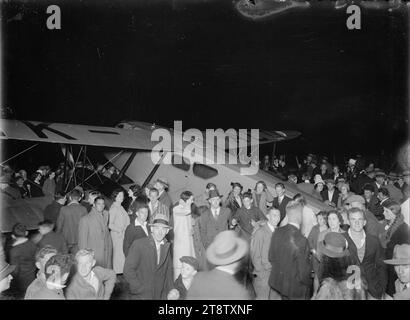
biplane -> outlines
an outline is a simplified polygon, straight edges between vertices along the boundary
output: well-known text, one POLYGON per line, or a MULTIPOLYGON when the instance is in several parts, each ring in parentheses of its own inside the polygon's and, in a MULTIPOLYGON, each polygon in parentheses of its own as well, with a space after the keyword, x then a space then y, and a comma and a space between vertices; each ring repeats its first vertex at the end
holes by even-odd
MULTIPOLYGON (((286 194, 291 197, 298 193, 303 194, 306 198, 309 206, 316 212, 329 209, 325 204, 276 176, 268 172, 260 170, 251 175, 242 175, 240 170, 247 166, 241 163, 219 163, 210 158, 206 152, 187 155, 183 150, 175 150, 172 145, 157 151, 158 141, 152 139, 153 132, 158 129, 168 130, 172 134, 184 134, 178 130, 158 126, 151 123, 136 121, 123 121, 114 127, 107 127, 71 124, 13 120, 1 120, 0 135, 0 140, 19 140, 46 143, 53 143, 65 146, 65 156, 68 157, 68 146, 73 145, 84 146, 84 153, 87 146, 103 147, 105 156, 119 171, 117 182, 124 176, 128 177, 128 183, 122 184, 125 189, 133 182, 145 186, 159 177, 166 178, 170 184, 169 193, 174 203, 178 200, 181 192, 188 189, 196 195, 203 193, 207 183, 212 182, 217 185, 221 194, 226 196, 230 190, 230 182, 240 182, 245 189, 254 188, 257 181, 264 180, 270 192, 275 195, 275 184, 282 181, 286 188, 286 194), (166 156, 170 158, 170 162, 165 161, 166 156)), ((23 199, 3 201, 0 220, 0 232, 10 232, 14 223, 21 222, 27 225, 28 229, 37 229, 37 224, 43 219, 42 212, 47 205, 53 200, 49 197, 23 199)), ((294 131, 259 131, 258 144, 274 143, 291 139, 298 137, 301 133, 294 131)), ((222 147, 216 144, 214 154, 223 152, 227 159, 238 145, 226 144, 222 147)), ((183 146, 192 145, 197 149, 209 147, 205 138, 193 140, 183 140, 183 146)), ((226 134, 227 142, 239 138, 238 143, 249 147, 252 137, 242 137, 232 136, 227 129, 226 134)), ((90 176, 98 173, 94 172, 90 176)))

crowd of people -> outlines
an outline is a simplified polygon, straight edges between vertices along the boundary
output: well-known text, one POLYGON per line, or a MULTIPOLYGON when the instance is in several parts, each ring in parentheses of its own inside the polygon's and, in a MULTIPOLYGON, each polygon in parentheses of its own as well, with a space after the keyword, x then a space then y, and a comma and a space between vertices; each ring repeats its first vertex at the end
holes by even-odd
MULTIPOLYGON (((5 247, 2 240, 0 250, 0 297, 4 299, 110 299, 115 288, 121 285, 128 299, 182 300, 187 299, 254 299, 269 300, 306 299, 410 299, 409 172, 387 173, 369 164, 359 170, 356 159, 350 159, 344 173, 324 157, 319 164, 316 156, 309 154, 297 172, 288 175, 288 180, 299 192, 290 198, 284 183, 278 182, 271 191, 263 180, 247 189, 238 182, 231 182, 231 191, 225 197, 220 194, 218 186, 211 182, 206 185, 202 194, 194 194, 188 190, 181 193, 177 203, 173 203, 168 193, 170 185, 165 178, 159 178, 147 186, 132 185, 128 190, 115 189, 109 199, 96 191, 77 188, 65 195, 56 186, 59 173, 39 169, 33 181, 44 194, 48 192, 55 195, 54 200, 44 211, 44 220, 39 224, 37 233, 31 235, 22 223, 13 226, 11 247, 5 247), (309 195, 326 204, 328 209, 315 213, 309 204, 309 195)), ((13 188, 24 196, 33 195, 33 186, 23 189, 25 182, 21 171, 8 177, 6 192, 13 188), (24 180, 15 185, 10 180, 24 180)), ((285 167, 282 160, 278 167, 285 167)))

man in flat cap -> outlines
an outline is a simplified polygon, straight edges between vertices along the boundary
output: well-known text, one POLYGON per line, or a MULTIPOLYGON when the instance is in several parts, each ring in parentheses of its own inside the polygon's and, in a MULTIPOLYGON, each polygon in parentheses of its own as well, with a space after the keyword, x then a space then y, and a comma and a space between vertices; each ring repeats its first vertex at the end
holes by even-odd
POLYGON ((184 256, 179 259, 181 263, 181 271, 178 277, 174 283, 174 289, 171 290, 168 295, 168 300, 185 300, 187 295, 187 291, 189 290, 191 286, 195 276, 199 269, 199 263, 197 259, 191 256, 184 256))

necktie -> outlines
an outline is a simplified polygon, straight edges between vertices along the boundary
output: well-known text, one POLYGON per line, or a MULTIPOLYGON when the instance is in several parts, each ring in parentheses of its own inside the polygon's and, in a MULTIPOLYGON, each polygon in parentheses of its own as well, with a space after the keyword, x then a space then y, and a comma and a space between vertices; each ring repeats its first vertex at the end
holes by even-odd
POLYGON ((157 264, 159 264, 160 260, 160 255, 161 247, 161 243, 157 248, 157 264))

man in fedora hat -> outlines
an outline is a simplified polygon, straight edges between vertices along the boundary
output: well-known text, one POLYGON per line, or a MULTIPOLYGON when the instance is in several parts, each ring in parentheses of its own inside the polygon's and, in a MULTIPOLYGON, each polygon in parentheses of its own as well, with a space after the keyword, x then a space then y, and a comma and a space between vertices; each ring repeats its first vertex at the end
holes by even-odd
POLYGON ((209 207, 210 205, 210 203, 208 201, 209 196, 209 192, 212 190, 217 190, 217 188, 215 184, 210 182, 211 183, 207 183, 204 193, 203 193, 199 195, 194 198, 194 202, 197 207, 206 206, 204 207, 209 207))
POLYGON ((231 216, 231 211, 229 208, 220 206, 222 195, 219 194, 218 190, 210 190, 208 200, 211 206, 204 211, 203 211, 199 219, 199 227, 201 240, 205 249, 208 248, 218 233, 229 229, 228 228, 231 216))
POLYGON ((124 271, 124 277, 129 286, 130 299, 148 299, 165 300, 168 294, 173 287, 173 267, 172 258, 170 250, 170 244, 165 238, 170 229, 169 220, 166 215, 157 214, 152 224, 150 224, 151 229, 151 233, 149 237, 141 238, 134 241, 129 250, 125 260, 124 271))
POLYGON ((384 260, 385 264, 393 265, 398 277, 395 283, 395 293, 393 296, 393 300, 410 300, 410 244, 403 244, 401 245, 396 245, 394 249, 393 258, 394 259, 384 260))
POLYGON ((188 289, 187 300, 245 300, 249 299, 249 295, 247 291, 234 277, 240 267, 242 258, 246 256, 248 252, 248 242, 237 236, 236 232, 230 230, 226 230, 218 234, 213 241, 208 247, 206 251, 206 255, 208 260, 211 264, 216 266, 213 270, 204 272, 197 273, 189 290, 188 289))
POLYGON ((288 224, 275 230, 273 234, 269 251, 269 260, 272 266, 269 280, 269 284, 272 289, 271 295, 280 295, 282 299, 309 299, 312 282, 311 274, 312 268, 310 257, 310 249, 308 241, 301 232, 301 226, 303 219, 303 207, 299 202, 291 200, 286 207, 286 212, 288 220, 288 224))
POLYGON ((2 295, 2 292, 6 291, 10 286, 11 281, 13 278, 11 274, 15 269, 15 266, 10 265, 6 262, 5 257, 5 255, 2 243, 0 241, 0 300, 7 299, 9 299, 2 295))

